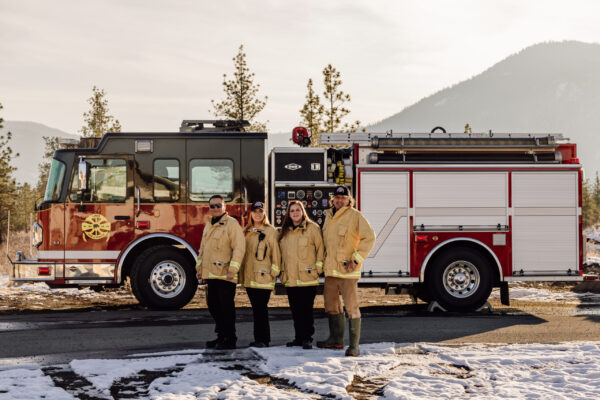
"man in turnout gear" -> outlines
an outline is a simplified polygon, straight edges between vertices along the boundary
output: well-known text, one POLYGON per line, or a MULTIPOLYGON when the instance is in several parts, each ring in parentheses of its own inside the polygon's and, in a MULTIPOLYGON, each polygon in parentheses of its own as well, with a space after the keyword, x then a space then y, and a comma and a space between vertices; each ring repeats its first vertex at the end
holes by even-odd
POLYGON ((324 270, 325 274, 324 295, 325 310, 328 315, 330 333, 328 339, 317 342, 317 347, 328 348, 344 348, 345 317, 340 299, 340 293, 349 319, 349 333, 350 345, 346 352, 346 356, 358 356, 361 325, 361 316, 359 308, 357 288, 361 273, 362 263, 367 257, 375 242, 375 234, 370 224, 360 212, 353 208, 354 200, 345 186, 338 186, 335 190, 331 208, 326 211, 326 216, 323 228, 323 235, 325 250, 324 270))
POLYGON ((196 266, 197 276, 207 284, 206 300, 209 311, 215 322, 216 339, 206 342, 206 348, 227 349, 235 349, 237 340, 235 326, 236 313, 234 300, 239 270, 245 254, 245 239, 242 229, 236 219, 229 216, 225 210, 224 198, 219 195, 213 195, 209 200, 209 215, 203 233, 196 266))

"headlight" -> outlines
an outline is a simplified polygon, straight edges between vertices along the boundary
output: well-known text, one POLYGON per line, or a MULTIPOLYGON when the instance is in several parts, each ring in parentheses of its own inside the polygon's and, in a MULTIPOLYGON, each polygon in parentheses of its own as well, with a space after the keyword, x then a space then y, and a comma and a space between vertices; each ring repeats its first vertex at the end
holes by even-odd
POLYGON ((42 244, 43 240, 43 230, 41 225, 36 222, 33 225, 32 245, 37 248, 38 247, 42 244))

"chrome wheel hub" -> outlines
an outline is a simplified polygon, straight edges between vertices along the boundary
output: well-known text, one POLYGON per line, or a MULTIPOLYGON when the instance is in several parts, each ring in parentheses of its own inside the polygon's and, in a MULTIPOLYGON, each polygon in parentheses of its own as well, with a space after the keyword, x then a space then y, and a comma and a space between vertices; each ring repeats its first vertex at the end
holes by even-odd
POLYGON ((454 297, 459 298, 465 298, 470 296, 478 289, 480 282, 480 275, 478 269, 471 263, 467 261, 462 260, 458 261, 454 261, 445 268, 443 275, 443 284, 446 291, 454 297))
POLYGON ((186 277, 182 266, 173 261, 162 261, 152 269, 150 277, 150 283, 153 291, 159 296, 163 298, 172 298, 180 294, 184 287, 186 282, 186 277))

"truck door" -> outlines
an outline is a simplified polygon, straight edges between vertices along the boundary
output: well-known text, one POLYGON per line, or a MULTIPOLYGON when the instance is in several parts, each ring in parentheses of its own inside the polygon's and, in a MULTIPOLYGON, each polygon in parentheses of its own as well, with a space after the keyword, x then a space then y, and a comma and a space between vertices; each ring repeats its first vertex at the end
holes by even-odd
POLYGON ((79 181, 76 166, 71 178, 70 189, 65 208, 65 283, 111 283, 115 278, 115 263, 122 250, 133 238, 132 160, 129 156, 97 155, 82 158, 87 164, 87 190, 79 191, 79 181))
POLYGON ((185 139, 169 138, 150 139, 136 140, 136 146, 134 175, 135 219, 135 238, 151 233, 162 232, 185 238, 186 232, 186 200, 183 191, 182 182, 186 182, 185 153, 185 139))
POLYGON ((187 216, 188 226, 186 239, 195 249, 199 248, 201 238, 209 208, 208 201, 213 194, 221 194, 225 199, 228 214, 238 220, 242 226, 245 222, 243 214, 244 203, 248 201, 244 196, 241 186, 240 153, 241 138, 211 138, 191 137, 186 139, 187 143, 186 149, 188 182, 187 187, 187 216))

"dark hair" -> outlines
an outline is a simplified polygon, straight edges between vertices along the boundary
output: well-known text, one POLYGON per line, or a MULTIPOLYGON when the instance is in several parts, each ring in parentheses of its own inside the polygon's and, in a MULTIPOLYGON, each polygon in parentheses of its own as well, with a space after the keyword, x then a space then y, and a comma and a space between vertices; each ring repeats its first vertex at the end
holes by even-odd
POLYGON ((216 199, 214 198, 220 199, 224 201, 224 197, 223 196, 219 194, 215 194, 210 197, 208 201, 210 202, 211 200, 216 199))
POLYGON ((293 205, 298 205, 300 208, 303 215, 302 220, 303 222, 308 220, 309 218, 303 205, 299 200, 289 200, 287 210, 283 222, 279 238, 280 242, 289 230, 288 228, 292 227, 293 223, 290 217, 290 210, 293 205))

